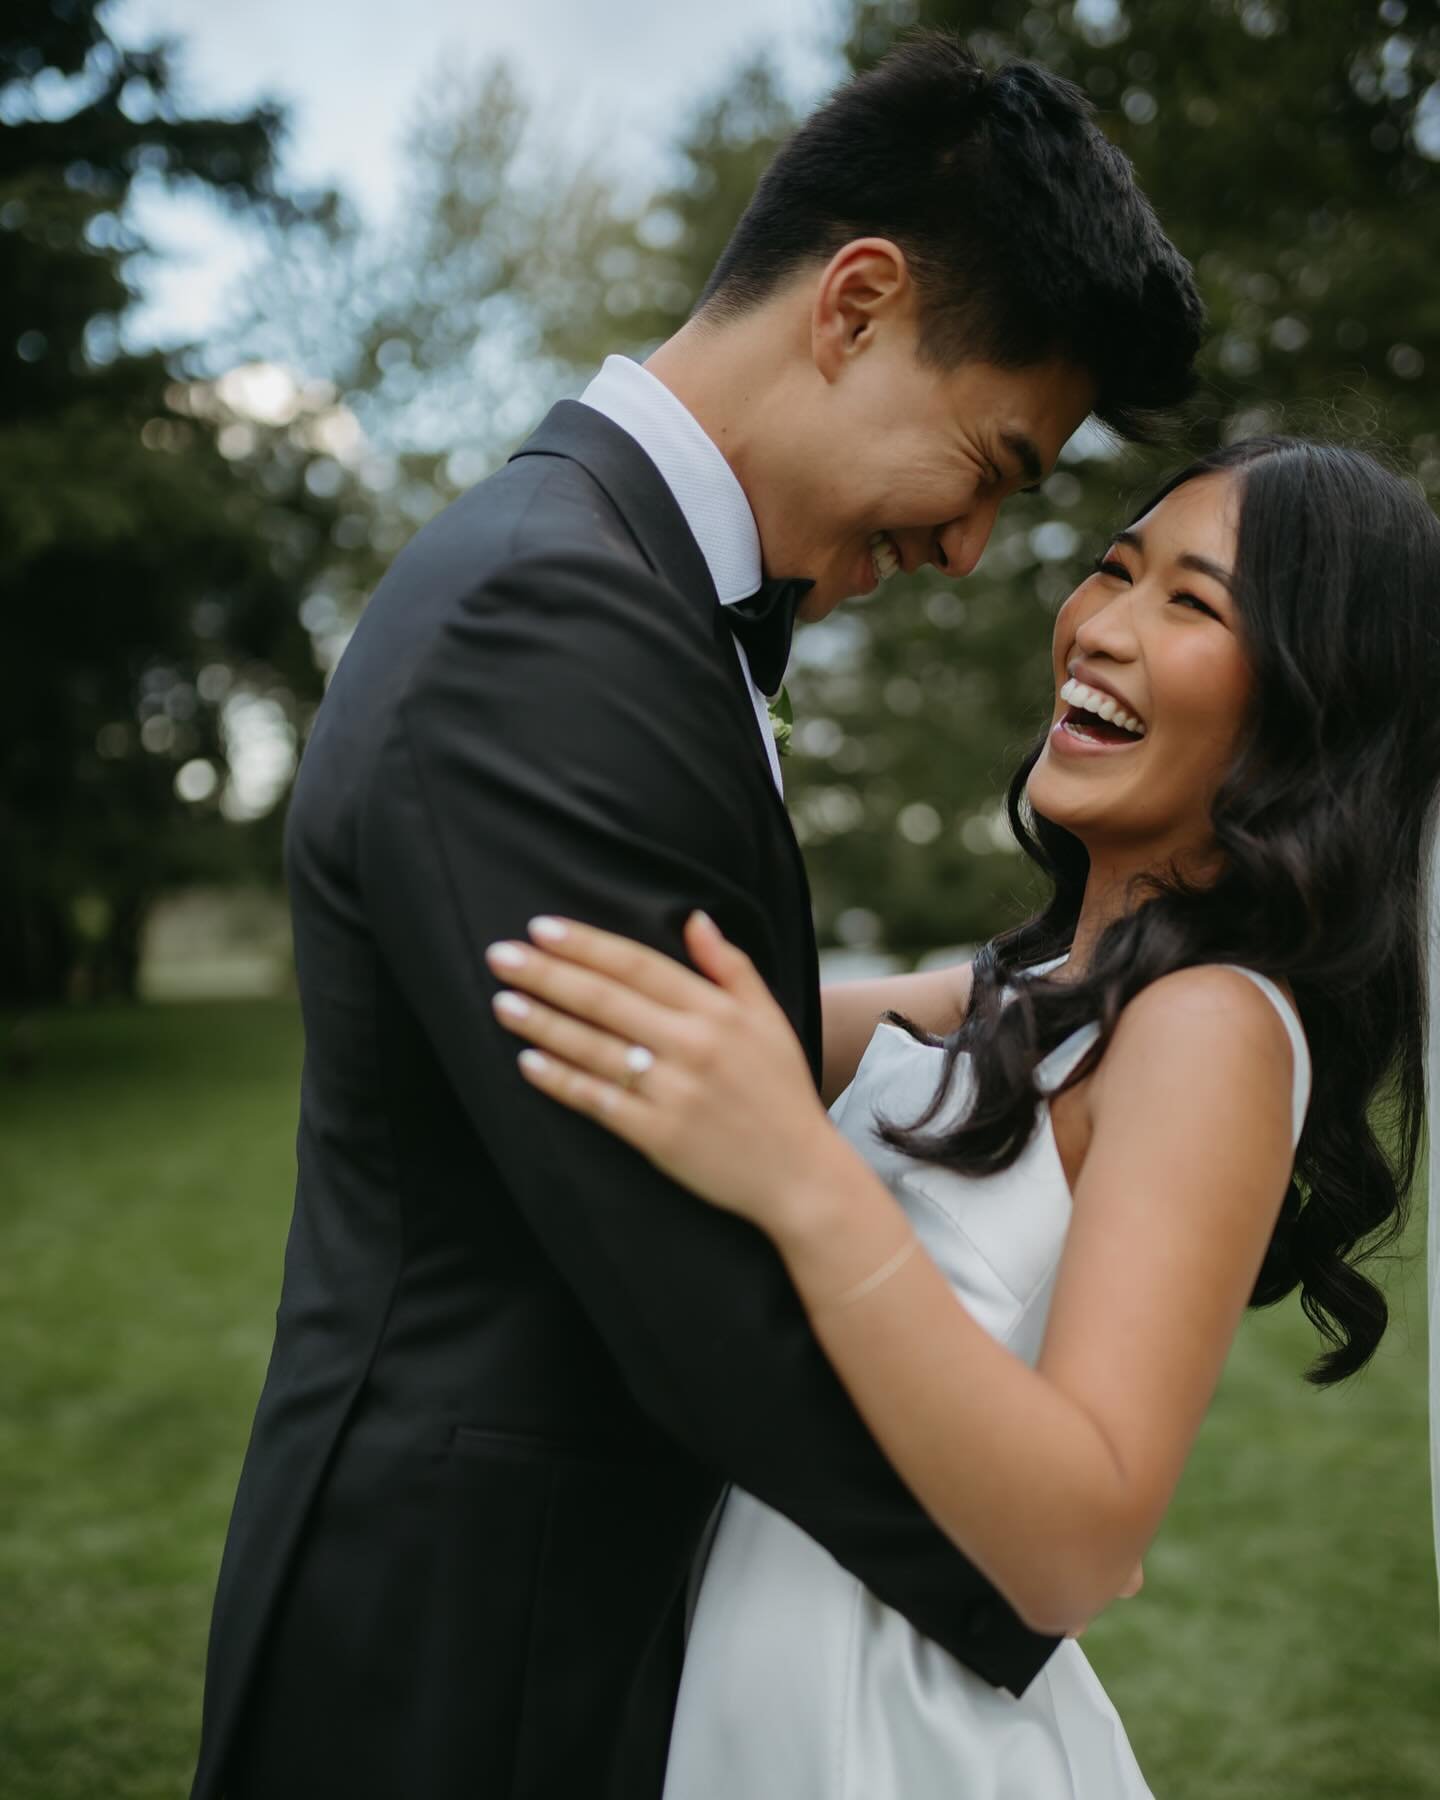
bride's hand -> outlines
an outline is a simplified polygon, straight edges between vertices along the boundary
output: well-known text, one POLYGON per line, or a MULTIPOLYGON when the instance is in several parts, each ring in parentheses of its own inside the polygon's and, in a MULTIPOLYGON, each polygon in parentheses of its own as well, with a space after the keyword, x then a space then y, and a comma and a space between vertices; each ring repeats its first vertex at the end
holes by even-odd
POLYGON ((729 943, 706 915, 696 912, 686 923, 684 941, 701 975, 647 946, 570 920, 536 919, 529 926, 531 942, 490 945, 486 961, 505 987, 493 1000, 498 1021, 532 1046, 518 1058, 526 1079, 554 1099, 604 1125, 701 1198, 774 1231, 803 1197, 838 1140, 830 1126, 794 1030, 744 952, 729 943))

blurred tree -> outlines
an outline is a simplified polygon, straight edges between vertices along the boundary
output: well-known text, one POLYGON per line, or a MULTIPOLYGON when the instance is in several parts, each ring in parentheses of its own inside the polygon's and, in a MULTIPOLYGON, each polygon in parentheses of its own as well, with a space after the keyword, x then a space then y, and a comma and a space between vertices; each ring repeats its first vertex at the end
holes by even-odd
POLYGON ((651 265, 670 284, 656 292, 653 315, 645 319, 645 338, 654 343, 675 330, 689 313, 776 150, 797 124, 799 116, 769 61, 762 57, 741 64, 729 82, 703 106, 677 140, 677 175, 638 212, 636 230, 641 242, 651 253, 651 265))
MULTIPOLYGON (((695 265, 681 220, 644 194, 627 202, 602 149, 564 150, 564 133, 536 118, 504 65, 451 66, 436 69, 402 150, 405 178, 391 218, 378 222, 345 205, 279 232, 254 305, 234 328, 231 357, 255 357, 326 380, 362 432, 374 510, 366 536, 342 574, 345 616, 356 614, 385 561, 437 508, 499 464, 557 397, 575 387, 609 348, 663 336, 691 304, 695 265)), ((747 115, 740 158, 756 164, 755 119, 747 115)), ((723 225, 734 203, 727 197, 717 210, 723 225)), ((697 194, 684 200, 697 217, 703 212, 697 194)))
POLYGON ((175 358, 125 351, 119 328, 135 294, 125 270, 142 245, 125 222, 124 207, 135 183, 199 183, 233 209, 293 213, 272 182, 280 115, 266 105, 237 120, 182 117, 172 96, 169 50, 123 51, 108 38, 96 0, 11 0, 0 23, 0 573, 9 679, 0 727, 0 1007, 79 993, 131 993, 144 910, 159 885, 233 862, 240 839, 218 827, 221 804, 239 819, 261 809, 226 777, 236 734, 262 757, 265 722, 274 748, 321 679, 296 604, 327 555, 338 486, 295 426, 316 423, 324 396, 259 394, 256 385, 188 382, 175 358))

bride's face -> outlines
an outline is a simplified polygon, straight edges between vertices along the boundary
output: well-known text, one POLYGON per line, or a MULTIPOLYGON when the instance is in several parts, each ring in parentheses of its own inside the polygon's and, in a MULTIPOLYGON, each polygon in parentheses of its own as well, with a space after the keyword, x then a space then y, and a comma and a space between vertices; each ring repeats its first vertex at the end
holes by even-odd
POLYGON ((1052 648, 1057 701, 1047 743, 1029 778, 1028 792, 1034 811, 1076 835, 1090 851, 1161 866, 1175 858, 1203 857, 1211 845, 1210 803, 1233 758, 1251 690, 1251 676, 1231 588, 1240 495, 1232 475, 1214 474, 1189 480, 1113 541, 1095 572, 1070 596, 1057 618, 1052 648))

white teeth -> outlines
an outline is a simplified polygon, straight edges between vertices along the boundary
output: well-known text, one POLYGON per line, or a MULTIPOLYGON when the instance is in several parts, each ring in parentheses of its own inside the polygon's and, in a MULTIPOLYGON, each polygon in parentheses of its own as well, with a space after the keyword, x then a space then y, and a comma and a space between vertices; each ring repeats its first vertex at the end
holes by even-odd
POLYGON ((884 580, 895 574, 901 567, 900 560, 887 534, 881 531, 872 534, 867 543, 880 580, 884 580))
POLYGON ((1066 681, 1060 691, 1060 697, 1066 704, 1092 713, 1142 738, 1145 734, 1145 728, 1141 721, 1120 707, 1113 697, 1090 688, 1072 677, 1066 681))

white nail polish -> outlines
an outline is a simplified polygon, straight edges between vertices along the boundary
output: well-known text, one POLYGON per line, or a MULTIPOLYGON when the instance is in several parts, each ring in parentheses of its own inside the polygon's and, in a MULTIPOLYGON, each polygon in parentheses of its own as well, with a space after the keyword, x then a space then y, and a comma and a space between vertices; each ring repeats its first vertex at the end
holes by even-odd
POLYGON ((502 991, 495 996, 493 1004, 497 1011, 518 1020, 527 1016, 531 1010, 530 1003, 520 995, 510 991, 502 991))
POLYGON ((532 1073, 543 1073, 549 1068, 549 1060, 540 1052, 533 1049, 527 1049, 520 1054, 518 1060, 521 1067, 532 1073))
POLYGON ((518 968, 525 963, 525 953, 517 946, 507 943, 499 943, 491 946, 487 953, 488 959, 491 963, 510 968, 518 968))
POLYGON ((566 928, 559 920, 546 916, 538 916, 530 921, 528 928, 533 936, 546 942, 560 942, 567 935, 566 928))

